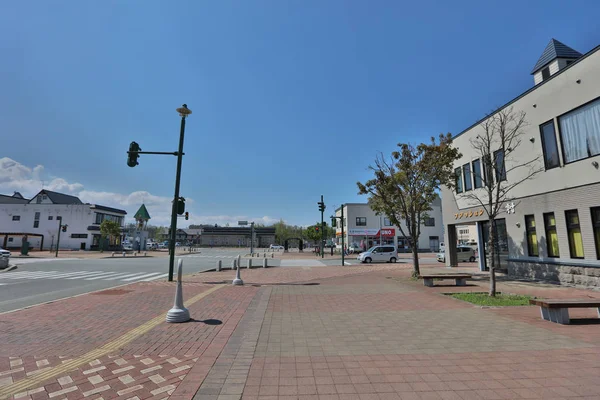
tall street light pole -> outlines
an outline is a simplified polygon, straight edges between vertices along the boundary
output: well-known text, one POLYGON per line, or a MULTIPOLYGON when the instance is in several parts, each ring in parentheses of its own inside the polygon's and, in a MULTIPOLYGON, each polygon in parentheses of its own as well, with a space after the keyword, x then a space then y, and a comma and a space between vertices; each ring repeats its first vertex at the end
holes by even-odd
POLYGON ((189 109, 188 109, 186 104, 183 104, 182 107, 175 109, 181 117, 180 135, 178 152, 177 157, 177 165, 174 198, 172 207, 171 226, 171 235, 169 246, 170 255, 169 260, 169 270, 168 281, 173 281, 175 253, 175 245, 176 237, 178 208, 180 188, 180 179, 182 162, 184 139, 186 117, 193 112, 189 109))

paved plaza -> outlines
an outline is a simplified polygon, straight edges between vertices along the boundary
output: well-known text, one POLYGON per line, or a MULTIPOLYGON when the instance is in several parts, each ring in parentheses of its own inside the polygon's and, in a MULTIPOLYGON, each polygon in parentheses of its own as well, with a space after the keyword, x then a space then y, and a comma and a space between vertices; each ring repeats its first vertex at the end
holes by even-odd
MULTIPOLYGON (((243 287, 231 287, 232 271, 202 273, 185 277, 184 295, 193 320, 182 324, 165 324, 164 318, 173 301, 174 284, 160 280, 138 283, 0 315, 0 398, 31 399, 155 399, 159 400, 308 399, 594 399, 600 398, 600 324, 594 309, 573 310, 571 325, 560 325, 541 320, 537 306, 483 308, 443 295, 449 292, 486 290, 487 282, 480 274, 467 287, 441 286, 426 289, 421 282, 410 280, 410 265, 389 264, 338 267, 328 266, 242 270, 243 287)), ((500 291, 544 297, 600 297, 599 292, 546 285, 506 281, 499 284, 500 291)))

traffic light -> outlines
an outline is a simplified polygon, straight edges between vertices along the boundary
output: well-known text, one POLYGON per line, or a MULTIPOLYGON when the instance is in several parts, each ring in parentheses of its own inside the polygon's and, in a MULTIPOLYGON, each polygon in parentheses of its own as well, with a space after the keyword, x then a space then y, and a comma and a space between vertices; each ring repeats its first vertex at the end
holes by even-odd
POLYGON ((177 205, 177 214, 182 215, 184 214, 185 210, 185 199, 182 197, 181 196, 178 200, 177 205))
POLYGON ((134 167, 139 164, 137 160, 139 158, 139 154, 137 152, 141 151, 141 149, 137 142, 133 141, 134 142, 131 142, 129 147, 127 165, 130 167, 134 167))
POLYGON ((67 232, 67 225, 62 225, 62 232, 67 232))
POLYGON ((316 226, 315 229, 317 233, 321 230, 320 229, 319 226, 316 226))
POLYGON ((319 207, 319 211, 324 212, 326 207, 324 202, 319 202, 317 203, 319 207))
POLYGON ((188 220, 189 218, 189 212, 185 212, 185 220, 188 220))
POLYGON ((332 217, 331 222, 332 227, 335 228, 337 227, 336 218, 334 217, 332 217))

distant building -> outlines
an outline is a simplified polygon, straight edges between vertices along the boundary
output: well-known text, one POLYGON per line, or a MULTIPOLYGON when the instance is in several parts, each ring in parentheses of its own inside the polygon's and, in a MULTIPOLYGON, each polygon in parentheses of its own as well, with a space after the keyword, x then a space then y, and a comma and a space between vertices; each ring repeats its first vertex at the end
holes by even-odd
MULTIPOLYGON (((84 250, 97 249, 100 242, 100 225, 102 221, 107 219, 115 221, 123 227, 126 211, 95 204, 85 204, 77 197, 43 189, 31 199, 26 199, 17 192, 11 196, 0 195, 0 246, 7 248, 20 248, 25 235, 32 249, 53 249, 56 244, 60 220, 63 225, 67 225, 67 232, 61 232, 60 243, 60 249, 77 249, 84 250)), ((116 238, 115 244, 120 243, 120 238, 116 238)))
MULTIPOLYGON (((403 235, 401 229, 397 226, 393 225, 387 216, 379 215, 366 203, 348 203, 343 205, 344 209, 344 242, 349 248, 353 243, 364 249, 381 244, 394 244, 400 252, 409 252, 409 238, 403 235)), ((428 212, 429 217, 423 221, 418 246, 419 251, 438 251, 443 238, 444 232, 442 218, 441 201, 438 197, 431 205, 432 211, 428 212)), ((341 246, 341 225, 336 226, 336 244, 341 246)), ((409 235, 406 225, 402 224, 402 229, 405 235, 409 235)), ((337 208, 335 216, 341 217, 341 208, 337 208)))
MULTIPOLYGON (((206 247, 214 246, 217 247, 250 247, 251 227, 230 227, 208 226, 203 226, 202 228, 194 229, 178 229, 176 233, 176 240, 184 244, 195 244, 206 247)), ((275 242, 275 227, 254 227, 254 247, 267 247, 275 242)), ((165 236, 165 240, 169 240, 169 232, 165 236)))
MULTIPOLYGON (((533 68, 534 86, 492 113, 512 107, 514 113, 525 112, 527 124, 521 142, 505 161, 504 150, 497 145, 491 151, 499 173, 489 179, 506 181, 506 186, 520 182, 528 176, 526 169, 514 169, 515 166, 539 157, 533 166, 543 171, 514 188, 508 195, 514 198, 501 205, 501 213, 494 222, 496 242, 496 265, 511 276, 531 278, 600 287, 600 45, 584 55, 552 38, 533 68)), ((442 192, 444 219, 447 225, 445 240, 449 243, 457 241, 461 227, 467 224, 478 235, 480 269, 487 269, 486 244, 488 240, 489 222, 482 204, 464 194, 475 195, 486 204, 487 200, 481 177, 486 177, 480 153, 472 148, 470 141, 483 132, 482 124, 491 117, 485 117, 453 138, 453 144, 460 149, 463 157, 455 162, 456 188, 452 190, 444 186, 442 192)), ((457 265, 456 248, 447 246, 446 265, 451 266, 457 265)))

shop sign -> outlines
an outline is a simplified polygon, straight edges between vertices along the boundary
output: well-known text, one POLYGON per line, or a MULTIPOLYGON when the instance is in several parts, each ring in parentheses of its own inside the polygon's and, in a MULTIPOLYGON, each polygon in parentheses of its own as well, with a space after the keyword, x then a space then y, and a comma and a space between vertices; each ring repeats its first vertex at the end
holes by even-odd
POLYGON ((478 217, 484 214, 484 210, 482 209, 481 209, 477 211, 472 211, 465 212, 455 213, 455 219, 461 219, 474 217, 478 217))
MULTIPOLYGON (((352 236, 380 236, 380 229, 349 229, 348 234, 352 236)), ((385 228, 381 230, 381 236, 386 237, 395 237, 395 228, 385 228)))

